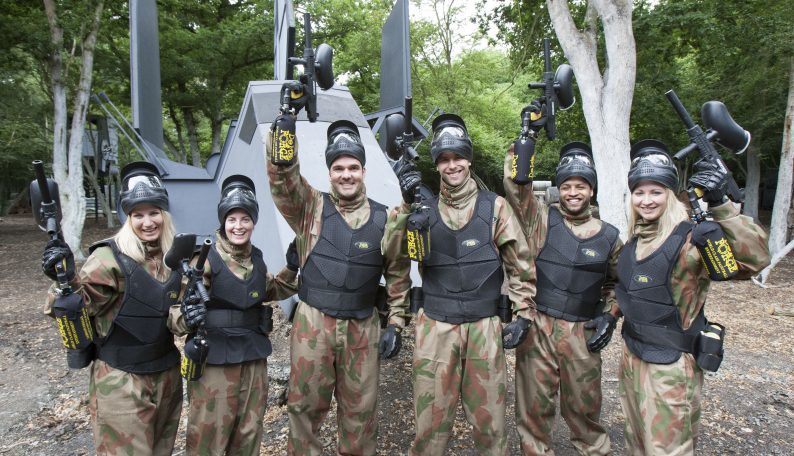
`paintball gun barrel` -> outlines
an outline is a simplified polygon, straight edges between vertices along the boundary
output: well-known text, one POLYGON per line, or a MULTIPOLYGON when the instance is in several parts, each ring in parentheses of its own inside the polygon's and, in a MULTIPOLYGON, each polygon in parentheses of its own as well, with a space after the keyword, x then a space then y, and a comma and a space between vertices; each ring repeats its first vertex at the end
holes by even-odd
POLYGON ((686 127, 691 143, 674 155, 674 159, 679 161, 685 159, 691 152, 698 150, 701 160, 705 160, 717 166, 729 176, 726 191, 726 195, 734 202, 741 203, 744 197, 743 192, 735 181, 720 155, 715 148, 711 141, 717 142, 740 153, 746 148, 750 140, 750 135, 734 122, 726 108, 721 102, 709 102, 703 105, 702 116, 705 124, 712 127, 705 131, 694 122, 676 94, 672 89, 665 93, 667 97, 686 127))

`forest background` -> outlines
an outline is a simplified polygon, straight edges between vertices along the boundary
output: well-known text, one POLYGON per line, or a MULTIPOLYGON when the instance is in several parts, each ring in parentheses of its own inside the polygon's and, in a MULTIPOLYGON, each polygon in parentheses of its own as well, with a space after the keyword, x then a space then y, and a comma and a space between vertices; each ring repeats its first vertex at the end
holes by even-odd
MULTIPOLYGON (((736 120, 754 136, 750 148, 742 157, 723 150, 723 156, 740 185, 748 188, 744 212, 758 219, 759 205, 770 209, 783 148, 787 104, 794 66, 794 12, 784 1, 692 0, 634 1, 631 20, 636 48, 636 75, 630 121, 630 142, 645 138, 661 139, 674 151, 690 142, 684 128, 663 93, 674 88, 698 123, 701 103, 714 99, 724 101, 736 120)), ((542 37, 552 37, 554 67, 565 61, 547 10, 550 3, 526 0, 478 0, 474 9, 469 2, 442 0, 412 1, 412 77, 415 117, 423 121, 437 108, 463 116, 475 144, 475 170, 492 190, 501 191, 503 154, 520 130, 520 109, 541 93, 527 88, 527 82, 542 80, 542 37)), ((52 163, 59 96, 71 106, 81 95, 87 51, 94 53, 87 88, 90 93, 105 92, 130 118, 129 3, 95 0, 3 1, 0 11, 0 211, 31 181, 30 161, 37 158, 52 163), (62 34, 60 43, 54 40, 53 13, 62 34), (54 71, 53 54, 62 58, 60 69, 54 71), (53 88, 56 75, 64 88, 63 94, 53 88)), ((175 160, 202 166, 209 155, 220 150, 230 120, 237 117, 248 82, 273 78, 273 3, 265 0, 158 0, 164 130, 169 155, 175 160)), ((327 42, 335 48, 334 67, 338 82, 347 85, 364 113, 379 110, 380 28, 394 3, 390 0, 296 0, 296 9, 313 13, 314 43, 327 42)), ((537 180, 552 180, 560 146, 572 140, 588 141, 588 131, 580 102, 559 116, 556 141, 540 140, 536 165, 537 180)), ((602 2, 568 1, 573 19, 581 27, 587 26, 589 5, 602 2)), ((603 24, 598 23, 598 60, 605 74, 608 69, 603 24)), ((139 159, 135 151, 121 142, 120 164, 139 159)), ((439 178, 428 159, 422 162, 423 177, 432 183, 439 178)), ((90 102, 85 108, 88 113, 102 114, 90 102)), ((420 149, 422 156, 429 157, 427 140, 420 149)), ((599 179, 625 179, 624 175, 603 176, 599 179)))

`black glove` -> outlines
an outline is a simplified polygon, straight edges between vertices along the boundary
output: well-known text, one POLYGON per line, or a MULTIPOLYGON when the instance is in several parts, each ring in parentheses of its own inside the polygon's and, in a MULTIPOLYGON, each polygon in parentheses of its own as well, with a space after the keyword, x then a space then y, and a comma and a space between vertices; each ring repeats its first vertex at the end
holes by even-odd
POLYGON ((41 258, 42 269, 45 275, 55 281, 58 280, 55 265, 65 260, 65 266, 66 280, 71 281, 75 274, 75 266, 73 254, 67 243, 59 239, 48 241, 41 258))
POLYGON ((606 312, 585 323, 583 328, 590 329, 595 329, 594 333, 586 342, 587 347, 590 352, 598 352, 605 348, 611 339, 611 338, 616 326, 616 318, 610 313, 606 312))
POLYGON ((205 319, 207 310, 205 305, 197 293, 192 293, 183 300, 180 309, 184 319, 185 323, 190 330, 195 330, 205 319))
POLYGON ((401 331, 394 325, 388 325, 387 327, 380 337, 379 348, 379 354, 381 359, 388 359, 394 357, 399 353, 402 344, 401 339, 401 331))
POLYGON ((282 102, 286 101, 288 105, 292 110, 296 116, 306 105, 308 100, 308 91, 305 85, 298 81, 290 81, 282 84, 281 95, 282 102))
POLYGON ((502 331, 503 343, 503 348, 507 349, 511 349, 515 348, 525 340, 528 334, 528 330, 531 322, 527 319, 519 316, 518 318, 505 326, 502 331))
POLYGON ((393 170, 398 178, 398 180, 403 198, 406 203, 412 204, 414 200, 416 187, 421 183, 421 174, 417 171, 415 163, 403 157, 393 163, 392 166, 393 170))
POLYGON ((294 272, 298 272, 299 268, 299 257, 297 251, 296 243, 296 239, 294 239, 289 245, 285 255, 286 261, 286 265, 288 269, 294 272))
POLYGON ((522 121, 524 116, 527 112, 536 114, 540 114, 541 116, 535 120, 531 120, 531 116, 529 125, 530 129, 536 132, 536 133, 542 129, 546 123, 547 117, 547 112, 546 105, 541 103, 540 99, 534 99, 530 104, 523 108, 521 112, 522 121))
POLYGON ((722 203, 724 199, 728 176, 716 163, 710 162, 702 159, 694 164, 695 173, 688 180, 689 184, 700 189, 704 192, 703 200, 710 204, 716 205, 722 203))

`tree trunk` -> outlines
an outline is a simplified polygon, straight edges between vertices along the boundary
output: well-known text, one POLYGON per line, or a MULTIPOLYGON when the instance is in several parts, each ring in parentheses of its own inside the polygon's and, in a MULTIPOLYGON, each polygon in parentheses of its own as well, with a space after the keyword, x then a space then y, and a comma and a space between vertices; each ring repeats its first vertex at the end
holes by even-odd
POLYGON ((223 122, 223 117, 221 112, 217 111, 215 117, 211 119, 211 125, 212 139, 211 152, 212 154, 221 152, 221 134, 223 122))
POLYGON ((792 177, 794 165, 794 138, 792 134, 792 124, 794 120, 794 57, 790 57, 790 78, 785 121, 784 126, 781 156, 778 177, 778 181, 774 203, 770 231, 769 244, 770 254, 774 255, 783 248, 786 242, 788 233, 788 214, 792 198, 792 177))
POLYGON ((566 0, 546 0, 547 6, 555 32, 567 58, 574 70, 581 97, 583 110, 589 133, 598 175, 598 199, 601 218, 617 227, 625 239, 627 232, 627 210, 629 194, 626 182, 630 161, 629 123, 636 71, 636 51, 632 28, 632 2, 627 0, 590 0, 587 7, 584 30, 578 30, 573 20, 566 0), (603 26, 606 49, 606 67, 602 72, 597 64, 599 18, 603 26))
POLYGON ((192 165, 199 167, 201 166, 200 152, 198 142, 198 132, 192 108, 188 107, 183 107, 182 110, 183 116, 188 133, 188 137, 192 161, 192 165))
POLYGON ((112 211, 109 200, 110 200, 110 195, 100 187, 97 175, 91 167, 88 160, 83 160, 84 171, 87 175, 100 206, 106 218, 108 228, 113 228, 114 224, 112 215, 112 211))
POLYGON ((103 1, 97 1, 86 28, 87 33, 81 37, 81 50, 80 77, 74 103, 68 148, 66 146, 67 100, 61 53, 63 49, 63 30, 59 22, 54 0, 44 0, 45 10, 50 28, 52 45, 50 61, 54 109, 53 169, 56 181, 59 185, 60 202, 63 215, 61 226, 64 239, 71 247, 77 259, 82 259, 81 244, 82 231, 85 219, 85 208, 83 182, 82 149, 83 135, 92 79, 94 51, 103 8, 103 1))
MULTIPOLYGON (((745 189, 745 197, 742 211, 744 215, 751 217, 758 223, 759 196, 760 176, 760 159, 758 155, 758 151, 756 145, 751 145, 746 152, 747 164, 747 171, 745 189)), ((754 138, 756 144, 760 144, 760 138, 754 138)))
MULTIPOLYGON (((180 121, 174 108, 173 104, 169 103, 168 108, 169 114, 174 124, 177 136, 177 144, 172 144, 178 156, 176 160, 182 163, 187 163, 187 152, 185 147, 181 121, 180 121)), ((170 141, 168 135, 164 135, 164 138, 168 141, 170 141)))

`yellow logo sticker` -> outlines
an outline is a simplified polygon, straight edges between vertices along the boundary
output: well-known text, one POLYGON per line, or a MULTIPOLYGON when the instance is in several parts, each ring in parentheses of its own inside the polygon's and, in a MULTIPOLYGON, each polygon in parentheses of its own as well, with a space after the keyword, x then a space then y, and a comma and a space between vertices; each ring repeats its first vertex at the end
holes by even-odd
POLYGON ((479 240, 475 239, 468 239, 470 240, 466 240, 462 241, 461 245, 462 245, 465 247, 473 247, 477 246, 480 242, 479 240))
POLYGON ((638 283, 643 283, 643 284, 652 282, 652 278, 649 276, 642 274, 638 274, 633 277, 634 281, 638 283))
POLYGON ((360 242, 355 243, 356 247, 360 249, 367 249, 370 247, 369 243, 364 241, 360 241, 360 242))
POLYGON ((176 300, 178 297, 178 293, 174 291, 172 291, 168 293, 168 295, 169 299, 176 300))
POLYGON ((595 250, 587 248, 584 248, 580 250, 585 256, 589 257, 594 258, 598 257, 598 253, 595 250))
POLYGON ((253 298, 259 298, 259 292, 257 291, 253 291, 251 292, 250 293, 250 297, 253 298))

